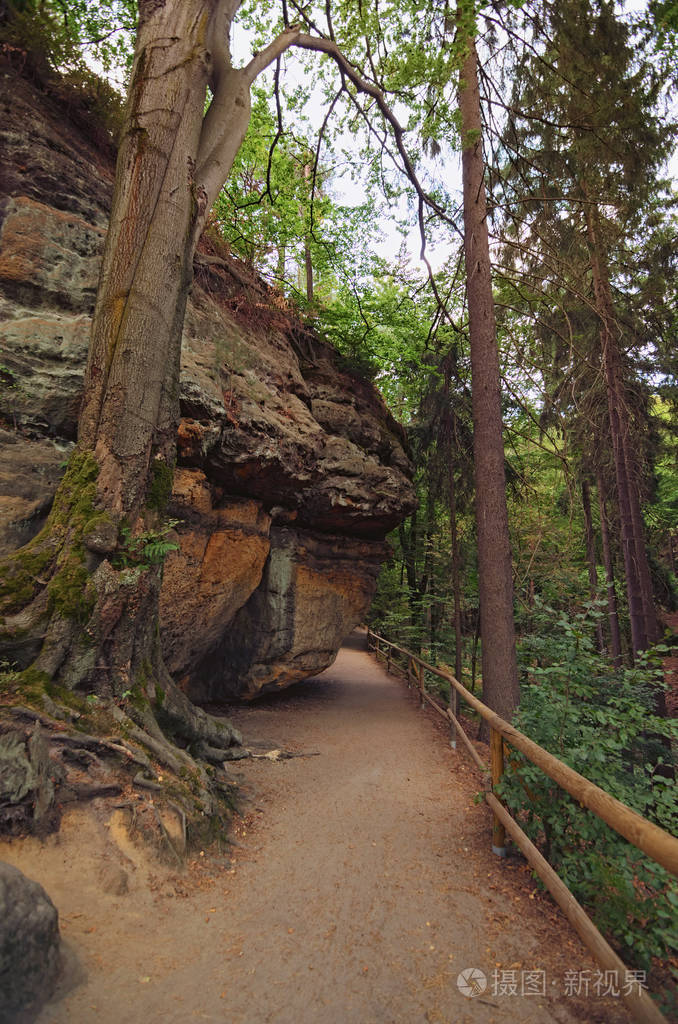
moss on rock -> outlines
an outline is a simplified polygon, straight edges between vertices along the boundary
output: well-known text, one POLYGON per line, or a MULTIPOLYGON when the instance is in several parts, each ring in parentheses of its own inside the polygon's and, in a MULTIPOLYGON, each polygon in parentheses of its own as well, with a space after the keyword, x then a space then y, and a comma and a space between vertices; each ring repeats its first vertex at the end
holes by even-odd
POLYGON ((0 586, 0 613, 7 614, 19 610, 29 604, 40 588, 47 584, 51 607, 60 611, 67 617, 81 621, 91 609, 92 596, 88 594, 86 585, 88 576, 82 539, 87 527, 104 514, 95 508, 98 465, 91 452, 76 451, 71 457, 64 477, 58 489, 45 526, 29 543, 3 561, 0 586))
POLYGON ((19 699, 22 704, 36 704, 40 702, 49 682, 49 678, 47 674, 38 670, 32 666, 22 671, 11 669, 0 672, 0 693, 5 703, 13 703, 12 698, 19 699))
POLYGON ((56 570, 47 586, 50 611, 56 611, 65 618, 83 623, 88 620, 94 607, 95 597, 89 582, 89 574, 85 559, 85 549, 82 542, 84 535, 99 520, 106 516, 95 508, 96 494, 96 481, 99 471, 99 467, 92 453, 87 451, 76 451, 71 458, 62 483, 58 490, 45 529, 53 536, 61 540, 62 548, 58 556, 56 570))
POLYGON ((163 513, 167 506, 172 491, 174 474, 173 469, 160 457, 156 457, 151 464, 151 476, 146 505, 148 509, 163 513))

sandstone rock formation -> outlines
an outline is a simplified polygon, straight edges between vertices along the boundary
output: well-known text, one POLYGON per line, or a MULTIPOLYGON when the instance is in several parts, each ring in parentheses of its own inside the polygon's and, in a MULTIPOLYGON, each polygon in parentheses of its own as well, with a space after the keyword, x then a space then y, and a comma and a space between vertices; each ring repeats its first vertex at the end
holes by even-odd
POLYGON ((0 1024, 12 1024, 24 1010, 35 1009, 52 994, 61 966, 58 913, 42 886, 29 879, 13 866, 0 861, 0 1024))
MULTIPOLYGON (((170 509, 180 547, 166 562, 161 605, 161 629, 168 666, 193 698, 217 700, 227 694, 252 695, 315 673, 331 662, 341 641, 363 617, 371 602, 379 566, 387 551, 382 539, 414 506, 410 464, 404 449, 404 434, 373 387, 342 369, 335 351, 293 320, 273 294, 234 261, 222 258, 206 240, 196 260, 196 278, 186 318, 182 354, 178 464, 170 509)), ((113 176, 112 148, 93 141, 71 117, 67 104, 0 64, 0 553, 18 546, 39 529, 76 432, 79 398, 113 176)))

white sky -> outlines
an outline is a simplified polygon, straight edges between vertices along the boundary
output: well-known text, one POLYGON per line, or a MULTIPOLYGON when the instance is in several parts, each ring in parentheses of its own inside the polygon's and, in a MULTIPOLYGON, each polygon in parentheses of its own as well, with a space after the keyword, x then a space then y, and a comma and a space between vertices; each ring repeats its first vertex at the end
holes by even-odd
MULTIPOLYGON (((407 204, 403 200, 394 211, 394 217, 379 220, 379 229, 383 234, 383 238, 374 237, 373 244, 375 254, 391 261, 397 256, 403 241, 395 225, 396 218, 402 220, 407 215, 407 204)), ((338 173, 332 180, 330 187, 333 199, 340 205, 356 206, 364 202, 365 192, 359 181, 352 181, 350 175, 338 173)), ((283 73, 281 77, 284 86, 291 90, 298 85, 309 86, 308 76, 303 69, 299 51, 291 48, 282 57, 283 73)), ((239 65, 245 64, 251 54, 251 35, 235 22, 232 32, 232 51, 234 62, 239 65)), ((317 132, 320 128, 326 113, 327 103, 319 89, 311 90, 310 100, 304 109, 304 115, 317 132)), ((403 242, 412 266, 420 265, 422 274, 426 271, 423 264, 419 262, 421 243, 419 228, 416 222, 416 213, 409 215, 414 224, 403 242)), ((458 246, 458 241, 451 246, 436 246, 428 238, 426 255, 434 271, 441 268, 458 246)), ((445 168, 447 187, 461 196, 461 171, 459 154, 450 153, 445 168)), ((337 148, 355 149, 356 138, 345 138, 339 141, 337 148)), ((270 68, 262 77, 272 88, 273 72, 270 68)), ((324 58, 318 53, 315 58, 318 62, 324 58)), ((407 184, 404 174, 402 183, 407 184)))
MULTIPOLYGON (((395 217, 387 217, 380 220, 379 227, 384 237, 380 239, 376 232, 373 244, 376 253, 386 259, 393 259, 397 256, 403 241, 395 226, 395 217)), ((364 201, 364 189, 347 174, 342 175, 336 174, 331 186, 333 198, 340 204, 350 206, 357 205, 364 201)), ((298 84, 308 85, 308 78, 303 69, 298 51, 290 50, 283 56, 284 80, 290 90, 298 84)), ((450 149, 445 155, 444 175, 447 188, 455 198, 461 199, 461 180, 460 155, 450 149)), ((252 35, 243 29, 236 21, 232 35, 232 52, 236 65, 246 64, 252 51, 252 35)), ((311 90, 311 98, 304 111, 312 128, 319 129, 326 112, 326 104, 319 90, 311 90)), ((453 239, 449 245, 435 245, 429 240, 427 246, 427 257, 434 270, 438 270, 458 247, 458 239, 453 239)), ((410 218, 413 224, 405 240, 405 249, 413 266, 420 265, 423 273, 423 264, 419 264, 420 236, 413 213, 410 218)), ((641 11, 646 7, 645 0, 630 0, 624 6, 627 11, 641 11)), ((669 164, 669 173, 675 182, 678 178, 678 151, 669 164)), ((401 202, 396 211, 399 219, 403 219, 406 213, 406 204, 401 202)), ((356 145, 353 138, 344 140, 345 149, 356 145)), ((103 73, 94 61, 89 62, 98 75, 103 73)), ((268 81, 272 82, 272 70, 268 70, 268 81)), ((120 82, 112 82, 119 88, 120 82)), ((322 59, 319 53, 315 60, 322 59)))
MULTIPOLYGON (((397 256, 403 241, 395 226, 395 218, 380 220, 379 227, 384 237, 374 239, 374 249, 377 254, 387 259, 393 259, 397 256)), ((351 206, 364 202, 364 192, 359 183, 352 181, 349 174, 335 176, 331 184, 332 197, 340 204, 351 206)), ((447 189, 457 202, 461 202, 461 168, 460 154, 450 148, 445 154, 444 176, 447 189)), ((309 86, 308 77, 302 66, 298 51, 291 49, 283 57, 283 82, 291 89, 300 84, 309 86)), ((427 243, 426 256, 434 270, 439 270, 458 248, 459 238, 452 238, 448 245, 436 245, 429 239, 427 243)), ((233 28, 232 48, 235 64, 246 63, 251 51, 251 36, 236 23, 233 28)), ((326 112, 326 103, 319 90, 311 90, 311 97, 303 112, 315 129, 319 129, 326 112)), ((420 235, 414 213, 410 217, 413 223, 405 241, 405 248, 413 266, 419 263, 420 235)), ((622 0, 621 5, 627 12, 640 12, 646 8, 646 0, 622 0)), ((674 182, 678 179, 678 150, 669 162, 667 172, 674 182)), ((406 215, 406 204, 402 201, 396 211, 400 220, 406 215)), ((347 148, 355 146, 356 140, 352 138, 344 141, 343 145, 347 148)), ((422 176, 422 184, 426 185, 425 164, 422 176)), ((268 71, 269 80, 272 84, 272 71, 268 71)), ((318 61, 322 59, 319 53, 315 56, 318 61)), ((441 175, 441 167, 436 170, 441 175)))

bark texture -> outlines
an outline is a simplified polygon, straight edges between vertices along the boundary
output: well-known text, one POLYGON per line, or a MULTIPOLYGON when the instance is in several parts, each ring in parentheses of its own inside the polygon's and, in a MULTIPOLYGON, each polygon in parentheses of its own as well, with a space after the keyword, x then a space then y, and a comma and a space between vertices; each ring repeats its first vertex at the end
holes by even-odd
MULTIPOLYGON (((582 508, 584 516, 586 553, 589 579, 589 590, 591 601, 595 602, 598 597, 598 586, 596 554, 589 485, 586 480, 582 480, 581 486, 582 500, 582 508)), ((602 624, 599 620, 596 626, 596 637, 598 650, 602 653, 604 649, 602 624)))
POLYGON ((463 69, 459 98, 462 126, 462 158, 464 209, 464 238, 471 348, 475 475, 482 647, 483 696, 486 703, 509 721, 519 701, 519 690, 514 631, 512 566, 507 513, 499 361, 490 265, 479 92, 475 43, 471 39, 463 69))
POLYGON ((606 579, 608 617, 610 640, 610 650, 614 664, 619 668, 622 664, 622 655, 621 634, 615 585, 614 562, 612 555, 606 496, 602 474, 597 475, 597 484, 601 531, 601 541, 606 579))
POLYGON ((603 370, 606 383, 608 412, 616 479, 626 582, 633 648, 634 652, 644 650, 659 639, 660 633, 654 604, 652 584, 641 512, 638 467, 632 453, 631 420, 623 379, 618 323, 615 314, 607 267, 607 260, 595 205, 585 201, 587 236, 591 261, 596 309, 601 324, 600 336, 603 370))

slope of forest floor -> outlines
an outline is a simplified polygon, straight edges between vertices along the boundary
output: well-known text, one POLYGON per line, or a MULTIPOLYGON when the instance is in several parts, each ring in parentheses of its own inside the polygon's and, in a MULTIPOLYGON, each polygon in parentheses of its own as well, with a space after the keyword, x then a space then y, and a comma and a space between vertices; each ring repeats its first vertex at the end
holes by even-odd
POLYGON ((490 853, 491 827, 487 808, 474 800, 481 784, 465 755, 450 749, 445 726, 419 707, 415 693, 385 673, 360 647, 356 633, 332 667, 318 677, 248 707, 227 709, 253 750, 283 749, 298 756, 275 762, 265 758, 239 764, 242 804, 230 857, 207 850, 195 854, 181 872, 160 865, 130 841, 119 820, 101 800, 64 816, 61 832, 41 844, 36 838, 0 844, 0 858, 16 864, 43 884, 59 908, 69 970, 57 998, 38 1015, 39 1024, 134 1022, 176 1024, 199 1020, 236 1024, 312 1024, 331 1020, 345 1024, 587 1021, 620 1024, 629 1020, 620 998, 598 998, 593 991, 596 967, 562 917, 536 886, 521 860, 500 861, 490 853), (458 976, 471 967, 483 971, 488 987, 477 997, 465 997, 458 988, 458 976), (521 995, 523 986, 542 988, 545 994, 521 995), (583 991, 588 979, 591 995, 573 994, 575 981, 583 991))

